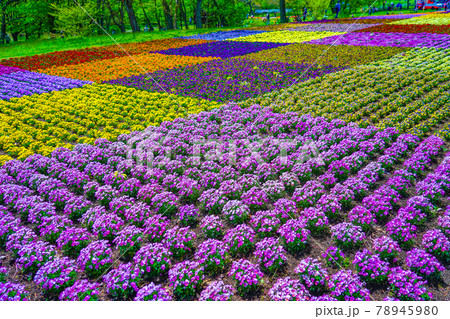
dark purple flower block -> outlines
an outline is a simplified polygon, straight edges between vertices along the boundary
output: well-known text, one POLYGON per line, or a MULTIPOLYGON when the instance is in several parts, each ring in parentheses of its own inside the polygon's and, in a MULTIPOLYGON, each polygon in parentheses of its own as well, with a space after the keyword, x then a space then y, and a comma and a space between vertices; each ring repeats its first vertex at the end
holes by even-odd
POLYGON ((300 82, 326 74, 342 70, 331 66, 326 66, 319 69, 315 65, 301 64, 289 64, 278 62, 271 62, 253 61, 244 59, 213 60, 202 64, 152 73, 152 79, 144 75, 140 75, 111 81, 108 83, 128 86, 143 90, 151 91, 168 92, 180 95, 200 98, 222 102, 231 101, 240 101, 255 97, 259 95, 289 86, 296 82, 300 82))
POLYGON ((160 51, 158 53, 169 55, 195 56, 202 57, 218 57, 224 59, 248 54, 274 48, 281 46, 287 45, 290 43, 280 43, 258 42, 247 42, 225 41, 205 43, 198 45, 193 45, 180 48, 177 48, 160 51))

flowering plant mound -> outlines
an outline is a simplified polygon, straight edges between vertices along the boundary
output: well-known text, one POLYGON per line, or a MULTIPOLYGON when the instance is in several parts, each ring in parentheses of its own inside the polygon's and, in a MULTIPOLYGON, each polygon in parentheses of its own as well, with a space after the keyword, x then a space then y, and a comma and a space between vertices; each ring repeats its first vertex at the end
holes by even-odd
POLYGON ((377 238, 373 241, 372 248, 375 252, 379 254, 380 258, 385 261, 387 261, 391 263, 395 263, 397 260, 398 256, 401 251, 401 249, 397 242, 390 238, 386 236, 382 236, 378 238, 377 238))
POLYGON ((100 241, 95 241, 91 243, 80 251, 80 254, 77 259, 78 266, 84 271, 89 278, 96 279, 101 276, 109 269, 113 262, 112 257, 112 251, 109 244, 105 239, 100 241))
POLYGON ((433 229, 426 232, 423 236, 422 240, 422 244, 427 252, 435 256, 439 259, 446 263, 450 262, 450 241, 441 230, 433 229))
POLYGON ((54 246, 48 244, 41 241, 35 241, 37 242, 32 242, 23 246, 18 250, 16 262, 21 269, 25 273, 34 274, 46 263, 54 259, 56 255, 56 251, 54 246))
POLYGON ((106 285, 106 290, 109 295, 115 300, 129 300, 133 298, 138 290, 139 290, 138 285, 141 280, 142 280, 139 268, 130 263, 126 264, 122 264, 116 269, 111 270, 110 272, 103 276, 103 280, 106 285))
POLYGON ((292 279, 289 277, 284 277, 286 278, 281 278, 277 280, 277 281, 269 291, 268 293, 270 300, 275 301, 306 301, 310 300, 311 296, 305 287, 301 283, 298 279, 292 279))
POLYGON ((234 287, 230 285, 226 285, 223 281, 213 281, 203 290, 199 297, 199 301, 227 301, 231 300, 234 295, 236 291, 234 287))
POLYGON ((317 259, 314 259, 309 257, 302 260, 295 269, 295 273, 299 276, 300 282, 312 293, 318 293, 322 292, 326 289, 327 281, 329 280, 329 276, 325 267, 324 269, 317 259))
POLYGON ((228 251, 229 249, 228 245, 218 240, 214 239, 210 239, 203 242, 198 248, 195 254, 195 260, 197 260, 204 269, 205 273, 217 274, 222 272, 229 261, 229 255, 228 251))
POLYGON ((332 237, 338 246, 339 246, 343 249, 351 249, 359 247, 363 244, 363 242, 366 237, 360 226, 356 226, 349 223, 344 222, 331 227, 332 237))
POLYGON ((87 280, 78 280, 71 286, 66 288, 59 296, 59 300, 64 301, 99 301, 99 290, 100 284, 96 283, 92 283, 87 280))
POLYGON ((135 298, 134 297, 134 301, 172 301, 172 298, 169 292, 164 288, 160 285, 157 285, 153 283, 150 283, 150 284, 143 287, 138 291, 135 298))
POLYGON ((413 271, 423 278, 430 280, 440 280, 442 271, 445 269, 434 256, 421 249, 415 248, 408 252, 406 258, 405 262, 408 267, 413 271))
POLYGON ((88 231, 83 228, 71 227, 63 231, 57 240, 57 247, 63 251, 64 255, 74 258, 79 257, 80 251, 84 248, 90 243, 92 239, 92 235, 88 231))
POLYGON ((179 300, 190 300, 194 298, 197 292, 200 288, 203 281, 203 277, 204 271, 202 266, 198 262, 192 261, 185 261, 175 265, 169 272, 169 283, 173 290, 174 296, 179 300))
POLYGON ((150 244, 143 247, 136 253, 133 259, 134 264, 139 268, 142 276, 146 279, 153 279, 158 277, 163 274, 167 273, 169 270, 171 265, 171 261, 170 259, 172 255, 170 251, 160 243, 153 243, 155 244, 150 244))
POLYGON ((230 248, 230 252, 234 257, 237 253, 241 253, 245 254, 251 252, 254 248, 255 234, 254 230, 247 225, 243 224, 244 225, 239 225, 232 229, 227 232, 224 237, 224 242, 228 244, 230 248))
POLYGON ((389 272, 389 265, 386 261, 382 261, 378 254, 373 254, 366 249, 365 249, 356 253, 353 262, 358 272, 358 276, 364 281, 368 283, 382 285, 387 283, 387 276, 389 272))
POLYGON ((118 232, 117 237, 113 240, 113 244, 119 249, 120 255, 126 259, 131 259, 140 248, 143 242, 143 230, 132 225, 130 226, 125 226, 122 230, 118 232))
POLYGON ((27 301, 29 297, 29 293, 25 288, 23 285, 9 282, 4 282, 6 283, 0 283, 0 301, 27 301))
POLYGON ((254 228, 256 232, 259 237, 269 237, 275 235, 277 231, 281 224, 281 222, 277 215, 275 211, 258 211, 253 216, 250 221, 250 225, 254 228))
POLYGON ((417 237, 416 233, 417 227, 413 225, 404 219, 397 217, 386 224, 387 230, 392 239, 393 239, 403 248, 410 248, 413 244, 413 239, 417 237))
POLYGON ((193 252, 194 248, 194 241, 197 235, 187 227, 181 228, 177 226, 169 230, 168 230, 162 242, 165 247, 169 248, 169 249, 175 258, 180 258, 184 257, 188 253, 193 252))
POLYGON ((244 223, 249 220, 250 216, 250 210, 248 206, 237 200, 232 200, 228 202, 223 206, 222 213, 227 220, 229 222, 233 225, 241 224, 244 223))
POLYGON ((231 269, 228 275, 232 277, 236 281, 237 291, 239 295, 244 296, 258 291, 262 288, 263 280, 263 274, 256 265, 245 259, 241 259, 232 263, 231 269))
POLYGON ((332 275, 328 283, 328 287, 331 291, 330 295, 338 300, 343 301, 369 301, 369 290, 365 288, 365 284, 360 281, 357 275, 353 274, 350 270, 341 270, 332 275))
POLYGON ((144 233, 148 238, 150 242, 161 242, 163 239, 169 225, 170 225, 170 221, 164 216, 160 214, 157 214, 150 217, 150 218, 146 220, 144 225, 145 229, 144 233))
POLYGON ((220 217, 216 216, 207 216, 202 219, 200 223, 200 227, 205 237, 211 239, 221 239, 223 236, 223 228, 224 226, 220 219, 220 217))
POLYGON ((34 280, 44 291, 48 296, 58 296, 64 289, 73 285, 77 276, 77 268, 75 262, 66 257, 62 258, 56 258, 48 262, 38 270, 34 278, 34 280))
POLYGON ((428 292, 425 286, 427 283, 427 281, 423 279, 411 270, 404 270, 399 267, 391 269, 391 270, 388 276, 388 280, 390 287, 390 291, 392 295, 400 300, 405 301, 416 301, 425 300, 423 301, 431 300, 432 294, 428 292))
POLYGON ((303 220, 299 219, 292 219, 287 221, 284 225, 279 228, 278 233, 284 246, 286 250, 292 253, 297 254, 305 250, 309 244, 310 236, 310 231, 305 228, 305 224, 303 220))
POLYGON ((375 214, 370 211, 362 206, 356 206, 350 211, 348 215, 349 221, 356 225, 361 227, 364 232, 368 232, 376 223, 376 219, 375 214))
POLYGON ((277 239, 270 237, 271 238, 266 238, 256 244, 256 248, 254 254, 258 259, 261 268, 264 272, 269 273, 274 273, 279 270, 280 270, 285 266, 287 258, 285 254, 284 248, 279 244, 277 239))

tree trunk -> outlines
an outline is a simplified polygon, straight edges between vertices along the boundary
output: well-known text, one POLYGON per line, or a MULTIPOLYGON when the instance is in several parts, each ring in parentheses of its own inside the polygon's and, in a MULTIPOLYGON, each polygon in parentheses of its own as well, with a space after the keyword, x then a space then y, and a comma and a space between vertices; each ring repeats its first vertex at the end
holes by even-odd
POLYGON ((141 6, 143 13, 145 19, 149 29, 149 31, 154 31, 154 29, 151 24, 151 21, 149 19, 148 15, 147 15, 143 5, 142 0, 140 0, 141 6))
POLYGON ((202 0, 197 0, 196 4, 195 13, 195 20, 196 28, 198 29, 202 28, 201 9, 202 4, 202 0))
POLYGON ((281 0, 279 1, 280 11, 280 23, 287 23, 286 10, 285 0, 281 0))
POLYGON ((162 0, 162 2, 164 14, 166 26, 167 29, 170 30, 174 29, 174 25, 173 16, 171 12, 168 4, 166 0, 162 0))
POLYGON ((131 28, 132 28, 132 32, 140 32, 140 29, 133 6, 133 0, 124 0, 125 9, 126 9, 128 16, 131 28))
POLYGON ((186 8, 185 3, 186 2, 182 1, 182 7, 181 5, 182 11, 182 17, 185 25, 185 29, 188 30, 189 28, 187 20, 186 8))
POLYGON ((13 42, 18 42, 18 37, 20 33, 21 32, 12 32, 13 42))
POLYGON ((4 44, 5 44, 6 34, 6 8, 1 2, 3 0, 0 0, 1 7, 2 12, 1 13, 2 15, 0 37, 1 35, 1 43, 4 44))
POLYGON ((252 5, 252 1, 249 1, 250 13, 250 15, 254 15, 254 13, 252 5))

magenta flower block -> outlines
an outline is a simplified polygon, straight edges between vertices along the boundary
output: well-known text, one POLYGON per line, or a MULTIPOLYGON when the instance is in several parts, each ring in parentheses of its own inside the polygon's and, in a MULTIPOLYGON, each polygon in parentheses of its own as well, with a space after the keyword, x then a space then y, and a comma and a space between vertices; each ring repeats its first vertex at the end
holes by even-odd
POLYGON ((347 250, 360 247, 366 237, 361 227, 346 222, 335 225, 331 229, 332 237, 336 244, 343 249, 347 250))
POLYGON ((373 254, 366 249, 356 252, 353 262, 358 272, 358 276, 367 283, 374 284, 382 285, 387 283, 387 276, 389 272, 389 263, 382 260, 378 254, 373 254))
POLYGON ((274 273, 277 271, 282 269, 285 265, 287 260, 286 253, 283 247, 279 244, 277 239, 270 237, 271 238, 266 238, 256 244, 254 255, 258 260, 261 268, 264 272, 269 273, 274 273))
POLYGON ((16 262, 19 268, 26 274, 34 274, 46 263, 54 259, 56 255, 56 251, 54 246, 48 244, 41 241, 37 241, 35 242, 31 242, 22 247, 18 250, 16 262))
POLYGON ((423 278, 429 280, 438 280, 441 278, 441 274, 445 269, 434 256, 428 253, 422 249, 415 248, 408 252, 405 262, 408 267, 417 274, 423 278))
POLYGON ((281 241, 286 250, 294 254, 297 254, 305 250, 309 244, 310 236, 310 231, 305 228, 305 222, 300 219, 292 219, 287 221, 284 225, 279 228, 278 233, 280 236, 281 241))
POLYGON ((120 256, 126 259, 129 259, 133 257, 135 253, 139 250, 142 244, 144 235, 143 230, 133 225, 131 225, 123 228, 122 230, 118 232, 117 237, 113 240, 113 244, 117 247, 120 253, 120 256))

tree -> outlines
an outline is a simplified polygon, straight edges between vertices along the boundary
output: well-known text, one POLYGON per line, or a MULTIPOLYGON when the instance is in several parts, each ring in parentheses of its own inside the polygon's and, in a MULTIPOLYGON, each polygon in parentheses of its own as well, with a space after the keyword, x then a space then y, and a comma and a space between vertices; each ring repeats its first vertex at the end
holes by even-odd
POLYGON ((141 30, 140 29, 136 16, 133 5, 133 0, 121 0, 121 2, 123 2, 125 9, 126 9, 130 25, 133 32, 138 32, 141 30))
POLYGON ((55 20, 56 30, 69 36, 85 36, 92 35, 96 28, 96 26, 92 20, 91 16, 96 18, 97 14, 96 6, 91 3, 87 3, 84 7, 74 6, 67 6, 59 7, 53 4, 54 14, 55 20))
POLYGON ((286 14, 286 5, 285 0, 281 0, 279 1, 280 11, 280 23, 286 23, 288 22, 286 14))
POLYGON ((315 19, 319 19, 323 17, 324 13, 324 11, 330 7, 330 0, 306 0, 306 6, 308 9, 312 14, 314 18, 315 19))

